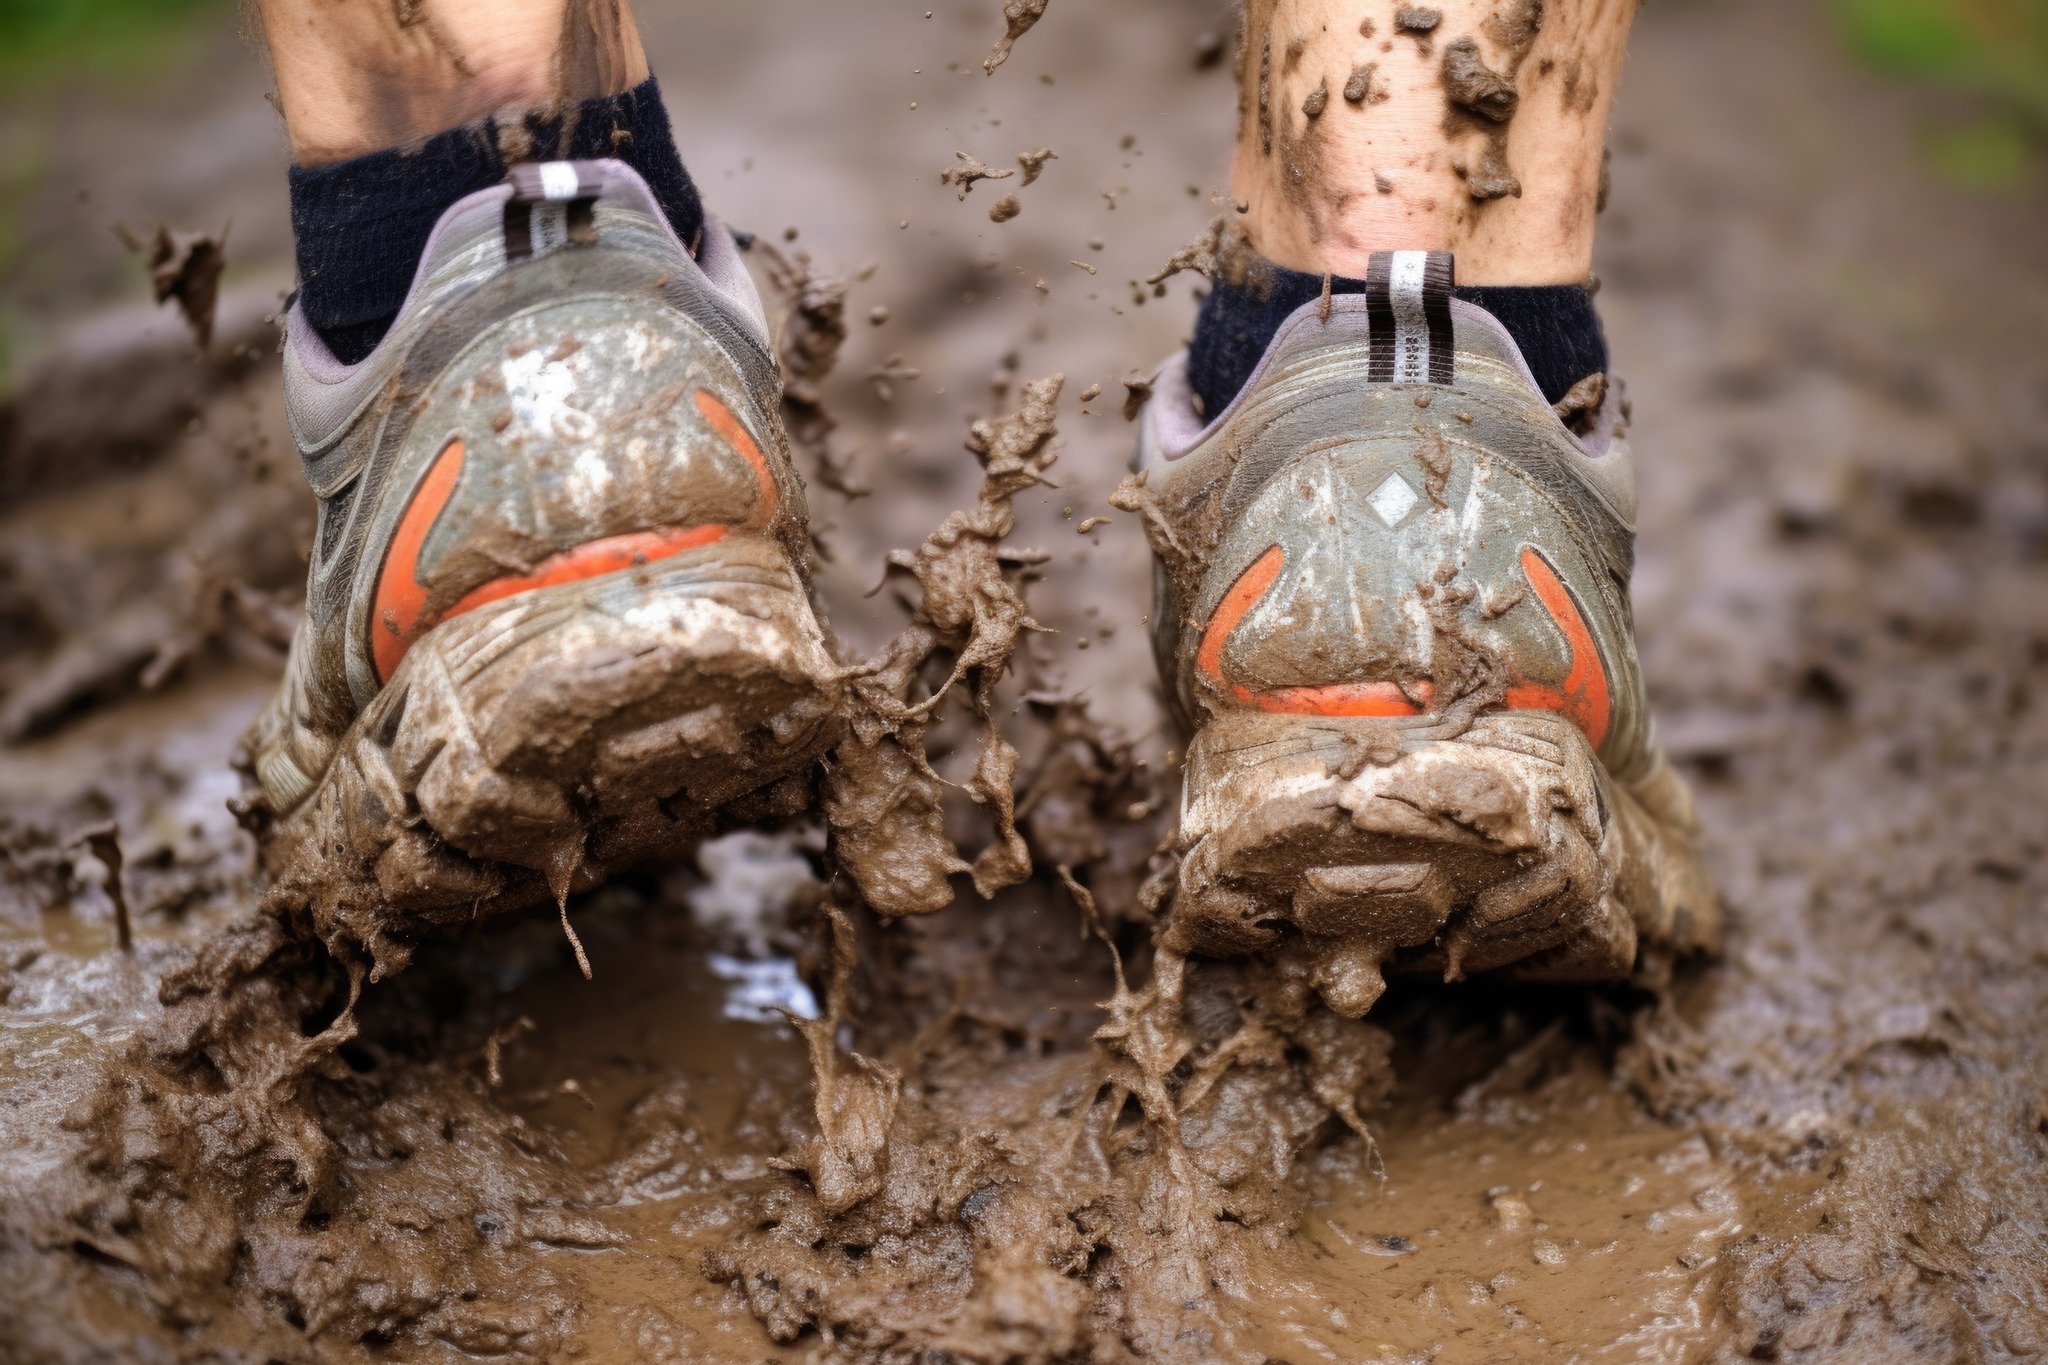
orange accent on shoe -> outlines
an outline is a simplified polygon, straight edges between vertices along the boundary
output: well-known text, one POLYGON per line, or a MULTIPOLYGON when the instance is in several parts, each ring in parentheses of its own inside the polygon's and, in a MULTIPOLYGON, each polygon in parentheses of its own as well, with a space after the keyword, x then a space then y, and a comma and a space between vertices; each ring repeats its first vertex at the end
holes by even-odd
MULTIPOLYGON (((1229 635, 1277 578, 1284 564, 1284 551, 1277 544, 1255 559, 1226 593, 1205 628, 1196 657, 1196 670, 1239 702, 1266 712, 1334 717, 1408 717, 1422 714, 1433 699, 1433 685, 1424 679, 1405 688, 1387 680, 1256 690, 1224 679, 1220 657, 1229 635)), ((1534 547, 1525 546, 1520 556, 1523 569, 1540 602, 1564 636, 1573 661, 1561 688, 1521 681, 1508 687, 1504 700, 1509 710, 1555 710, 1579 726, 1596 750, 1604 740, 1611 718, 1611 695, 1594 638, 1575 602, 1557 574, 1534 547)))
POLYGON ((425 619, 429 591, 417 578, 418 561, 427 534, 453 494, 464 460, 465 446, 459 438, 450 441, 428 469, 401 518, 381 566, 373 600, 370 636, 373 663, 379 683, 387 681, 413 642, 435 622, 425 619))
POLYGON ((519 593, 588 579, 654 562, 722 539, 728 528, 712 524, 691 527, 626 533, 591 541, 545 558, 529 574, 496 578, 470 591, 450 607, 439 619, 447 620, 519 593))
POLYGON ((1422 714, 1433 696, 1433 685, 1425 679, 1414 683, 1407 692, 1395 683, 1383 681, 1280 688, 1260 695, 1233 685, 1238 696, 1265 711, 1338 717, 1404 717, 1422 714))
POLYGON ((1242 618, 1269 588, 1284 566, 1284 550, 1276 544, 1264 552, 1244 570, 1219 603, 1205 629, 1196 658, 1197 671, 1222 686, 1221 654, 1228 637, 1242 618))
POLYGON ((1539 688, 1525 683, 1509 689, 1508 703, 1511 708, 1557 710, 1579 725, 1596 751, 1604 741, 1611 721, 1611 692, 1595 640, 1571 594, 1553 568, 1535 547, 1524 545, 1520 556, 1523 570, 1542 605, 1563 634, 1571 654, 1571 665, 1561 688, 1539 688))
POLYGON ((765 525, 771 520, 779 502, 779 491, 772 471, 758 444, 745 427, 725 403, 707 390, 699 389, 694 394, 695 406, 717 434, 747 460, 755 472, 761 497, 761 505, 756 524, 765 525))
MULTIPOLYGON (((1284 564, 1284 549, 1275 544, 1255 560, 1228 590, 1205 628, 1196 657, 1197 670, 1242 703, 1267 712, 1332 716, 1413 716, 1423 711, 1397 684, 1385 681, 1282 688, 1261 693, 1224 679, 1221 669, 1221 655, 1229 634, 1276 580, 1284 564)), ((1417 690, 1426 703, 1429 685, 1423 682, 1417 690)))
POLYGON ((471 590, 441 613, 428 612, 429 589, 418 581, 419 556, 428 533, 453 494, 464 459, 464 445, 459 439, 450 442, 428 470, 401 519, 386 554, 373 600, 372 656, 378 683, 387 683, 414 642, 437 624, 522 592, 585 580, 652 562, 722 540, 728 528, 716 524, 625 533, 594 540, 547 557, 526 574, 498 577, 471 590))

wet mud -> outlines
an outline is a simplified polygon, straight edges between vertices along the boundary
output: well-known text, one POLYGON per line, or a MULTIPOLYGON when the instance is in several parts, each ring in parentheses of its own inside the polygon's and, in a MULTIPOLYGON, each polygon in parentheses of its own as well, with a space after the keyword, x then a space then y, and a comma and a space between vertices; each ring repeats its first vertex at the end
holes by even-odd
POLYGON ((1002 11, 1005 30, 983 62, 983 70, 990 75, 1009 58, 1014 44, 1044 16, 1049 0, 1005 0, 1002 11))
MULTIPOLYGON (((876 195, 858 232, 804 223, 808 252, 752 256, 779 309, 792 425, 825 541, 819 591, 852 672, 843 741, 815 809, 615 879, 569 902, 591 982, 549 910, 504 915, 417 944, 405 969, 375 983, 270 912, 226 757, 276 679, 311 530, 264 343, 245 356, 243 322, 275 305, 230 268, 208 357, 169 313, 155 346, 54 345, 11 399, 0 516, 0 1172, 0 1353, 11 1359, 918 1361, 2007 1360, 2048 1351, 2048 976, 2039 793, 2048 781, 2048 472, 2041 451, 2046 260, 2032 191, 2005 205, 1958 198, 1925 180, 1909 154, 1918 110, 1844 72, 1815 33, 1762 1, 1646 12, 1621 108, 1600 295, 1644 473, 1636 615, 1662 737, 1692 784, 1732 925, 1725 956, 1659 982, 1594 989, 1394 980, 1364 1021, 1339 1019, 1295 967, 1160 952, 1181 741, 1148 681, 1143 489, 1118 494, 1130 431, 1104 393, 1141 401, 1150 364, 1187 324, 1184 297, 1143 307, 1064 261, 1180 287, 1247 268, 1209 205, 1184 194, 1228 137, 1229 106, 1187 70, 1188 13, 1167 3, 1109 18, 1143 109, 1208 118, 1206 140, 1146 134, 1155 197, 1095 115, 1058 122, 1098 33, 1057 8, 1031 40, 1062 86, 1025 91, 968 145, 1056 143, 1064 159, 999 235, 933 183, 956 130, 904 133, 902 199, 876 195), (1834 166, 1760 151, 1797 114, 1834 166), (119 383, 149 402, 125 417, 66 400, 119 383), (971 246, 896 228, 932 205, 971 246), (889 325, 848 332, 845 310, 887 306, 889 325)), ((818 189, 735 179, 720 212, 775 229, 818 189)), ((769 6, 713 36, 763 36, 798 13, 860 43, 872 21, 769 6)), ((944 39, 970 74, 994 11, 944 39)), ((649 28, 658 67, 701 35, 649 28)))
POLYGON ((174 302, 190 329, 197 346, 203 353, 212 343, 220 279, 225 263, 225 233, 175 232, 160 224, 146 240, 122 229, 123 244, 145 261, 156 303, 174 302))
POLYGON ((1441 66, 1441 79, 1448 105, 1443 130, 1447 138, 1457 140, 1476 132, 1483 138, 1482 151, 1463 176, 1470 198, 1480 202, 1521 195, 1521 185, 1508 166, 1507 149, 1510 123, 1520 102, 1515 77, 1535 31, 1530 27, 1519 51, 1509 47, 1509 69, 1498 72, 1487 65, 1474 38, 1462 36, 1445 46, 1441 66))

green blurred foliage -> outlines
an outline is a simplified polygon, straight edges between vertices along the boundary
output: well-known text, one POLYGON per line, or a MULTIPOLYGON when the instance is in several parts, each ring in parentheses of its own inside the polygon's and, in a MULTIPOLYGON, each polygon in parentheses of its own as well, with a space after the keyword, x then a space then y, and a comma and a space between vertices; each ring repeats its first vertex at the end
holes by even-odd
POLYGON ((81 83, 135 81, 156 73, 190 79, 192 59, 237 23, 237 0, 0 0, 0 400, 11 386, 12 361, 35 330, 24 321, 13 286, 34 263, 25 247, 23 223, 30 204, 40 191, 50 149, 50 127, 81 83))
POLYGON ((1937 130, 1926 134, 1922 146, 1929 163, 1948 180, 1968 189, 1996 190, 2022 183, 2028 176, 2035 150, 2024 129, 2011 119, 1991 118, 1959 128, 1937 130))
POLYGON ((1984 112, 1974 122, 1930 132, 1923 144, 1930 163, 1942 176, 1969 188, 1998 189, 2024 181, 2048 140, 2048 0, 1833 0, 1838 25, 1851 51, 1871 67, 1891 76, 1967 94, 1980 100, 1984 112))
POLYGON ((235 20, 237 0, 0 0, 0 73, 10 84, 35 83, 79 74, 121 72, 161 59, 168 48, 182 45, 235 20))

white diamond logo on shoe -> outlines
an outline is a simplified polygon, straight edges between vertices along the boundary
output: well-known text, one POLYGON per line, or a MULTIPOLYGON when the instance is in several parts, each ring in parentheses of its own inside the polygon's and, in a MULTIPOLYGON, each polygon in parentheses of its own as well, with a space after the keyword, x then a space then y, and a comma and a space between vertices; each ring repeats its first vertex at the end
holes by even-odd
POLYGON ((1398 525, 1412 509, 1418 500, 1418 495, 1407 481, 1397 473, 1392 473, 1367 498, 1369 505, 1387 527, 1392 528, 1398 525))

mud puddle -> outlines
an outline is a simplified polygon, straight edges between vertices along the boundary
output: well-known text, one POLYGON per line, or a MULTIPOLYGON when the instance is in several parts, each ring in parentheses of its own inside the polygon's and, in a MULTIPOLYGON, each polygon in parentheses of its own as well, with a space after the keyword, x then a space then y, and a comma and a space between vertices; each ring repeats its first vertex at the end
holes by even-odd
MULTIPOLYGON (((820 574, 836 628, 865 656, 897 636, 907 615, 880 567, 976 496, 966 421, 1016 409, 1022 377, 1066 371, 1058 485, 1019 492, 1009 544, 1036 550, 1029 615, 1053 629, 984 706, 1018 748, 1016 821, 1038 871, 1023 883, 891 926, 857 913, 840 1017, 819 1052, 798 1025, 833 1006, 835 889, 809 825, 625 878, 570 905, 596 975, 587 983, 549 914, 478 926, 350 1002, 348 972, 250 919, 263 894, 230 814, 227 750, 276 675, 275 620, 303 575, 304 506, 265 366, 248 357, 155 404, 147 431, 34 424, 33 471, 1 470, 0 690, 16 728, 0 752, 0 1350, 20 1360, 581 1358, 712 1361, 2005 1360, 2048 1351, 2047 935, 2039 826, 2048 604, 2039 196, 1965 201, 1926 181, 1911 157, 1919 114, 1844 72, 1810 21, 1758 0, 1645 10, 1621 102, 1599 300, 1633 398, 1644 475, 1636 617, 1664 736, 1695 786, 1734 927, 1724 961, 1680 977, 1671 996, 1396 985, 1365 1025, 1339 1030, 1208 962, 1190 975, 1187 1064, 1147 1091, 1132 1001, 1152 980, 1141 886, 1177 739, 1158 716, 1141 628, 1150 566, 1131 517, 1073 535, 1121 479, 1130 428, 1077 399, 1171 349, 1187 311, 1118 290, 1199 230, 1229 114, 1224 76, 1189 73, 1195 23, 1178 3, 1050 7, 993 79, 980 73, 998 8, 889 19, 786 3, 648 19, 651 44, 723 215, 768 232, 801 220, 804 246, 854 279, 846 355, 817 385, 869 500, 816 499, 836 560, 820 574), (1002 229, 936 181, 963 146, 994 164, 1041 142, 1060 149, 1002 229), (1021 699, 1060 676, 1130 739, 1127 751, 1021 699), (113 826, 135 941, 124 953, 92 830, 113 826), (1097 899, 1131 994, 1054 869, 1066 864, 1097 899), (794 88, 863 114, 822 129, 794 88), (748 176, 770 153, 818 178, 748 176), (777 64, 767 80, 724 57, 742 48, 777 64)), ((985 724, 950 708, 918 739, 949 781, 974 778, 985 724)), ((987 807, 934 798, 964 861, 991 845, 987 807)), ((221 315, 257 318, 230 262, 221 315)), ((181 210, 123 204, 138 224, 181 210)))
POLYGON ((1679 1360, 1727 1330, 1719 1300, 1719 1250, 1753 1222, 1751 1184, 1702 1137, 1652 1120, 1557 1033, 1543 1033, 1512 1053, 1496 1079, 1481 1080, 1446 1106, 1405 1093, 1377 1118, 1376 1131, 1388 1177, 1377 1182, 1348 1162, 1318 1163, 1297 1261, 1275 1268, 1276 1279, 1297 1277, 1301 1289, 1268 1304, 1274 1358, 1340 1360, 1400 1359, 1419 1350, 1440 1359, 1679 1360))

